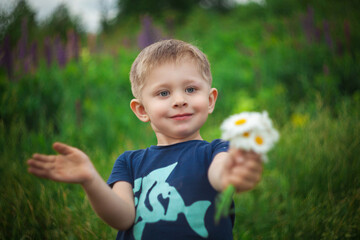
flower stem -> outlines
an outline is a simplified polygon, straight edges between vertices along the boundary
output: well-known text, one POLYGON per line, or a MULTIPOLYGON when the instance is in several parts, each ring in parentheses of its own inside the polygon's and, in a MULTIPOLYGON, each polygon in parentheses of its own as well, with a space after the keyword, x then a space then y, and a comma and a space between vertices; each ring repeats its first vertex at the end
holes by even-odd
POLYGON ((219 194, 216 200, 216 208, 215 219, 215 223, 219 223, 222 217, 227 217, 229 214, 232 201, 232 197, 233 195, 236 191, 235 187, 233 185, 229 185, 223 192, 219 194))

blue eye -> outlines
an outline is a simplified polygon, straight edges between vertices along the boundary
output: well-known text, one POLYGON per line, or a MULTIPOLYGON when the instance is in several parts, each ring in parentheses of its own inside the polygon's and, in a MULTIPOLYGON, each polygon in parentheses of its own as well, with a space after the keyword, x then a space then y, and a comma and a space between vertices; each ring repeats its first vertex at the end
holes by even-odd
POLYGON ((162 91, 158 94, 162 97, 165 97, 169 95, 170 94, 169 91, 162 91))
POLYGON ((188 88, 187 87, 185 91, 188 93, 192 93, 195 92, 195 88, 191 87, 188 88))

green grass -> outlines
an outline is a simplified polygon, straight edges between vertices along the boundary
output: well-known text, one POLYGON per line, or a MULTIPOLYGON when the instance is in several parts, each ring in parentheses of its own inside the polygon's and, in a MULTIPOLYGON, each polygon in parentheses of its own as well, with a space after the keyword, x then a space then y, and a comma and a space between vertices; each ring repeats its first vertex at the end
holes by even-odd
POLYGON ((338 117, 331 117, 328 110, 321 109, 316 116, 301 127, 296 127, 289 123, 281 129, 281 140, 271 154, 269 163, 265 165, 264 175, 262 181, 254 191, 236 196, 237 208, 237 220, 235 234, 235 239, 357 239, 360 235, 360 228, 358 224, 360 217, 360 177, 359 173, 360 165, 359 159, 360 153, 360 136, 359 111, 354 108, 343 105, 338 117))
MULTIPOLYGON (((295 11, 293 15, 279 16, 270 14, 253 4, 224 15, 198 9, 191 13, 184 24, 174 29, 174 37, 195 43, 206 53, 211 61, 214 85, 219 91, 217 106, 200 133, 207 141, 220 137, 219 127, 222 120, 231 114, 243 111, 258 111, 267 110, 281 134, 281 139, 269 156, 270 160, 264 167, 263 179, 256 189, 244 194, 236 195, 237 217, 234 233, 234 239, 360 239, 360 158, 360 103, 359 32, 355 30, 358 24, 354 14, 338 13, 331 18, 333 41, 344 41, 342 25, 345 18, 349 21, 352 27, 350 48, 345 48, 342 55, 329 49, 324 42, 308 43, 300 24, 300 16, 305 12, 295 11)), ((51 148, 53 141, 62 141, 84 150, 90 157, 103 178, 107 179, 117 156, 126 150, 144 148, 157 142, 150 127, 136 119, 129 107, 131 96, 128 74, 131 64, 137 53, 135 29, 139 29, 138 22, 133 20, 112 35, 106 36, 103 44, 112 54, 104 52, 81 57, 79 62, 70 62, 63 70, 55 66, 48 68, 42 62, 35 73, 23 76, 16 82, 11 82, 0 72, 0 213, 0 239, 115 239, 116 232, 101 221, 92 210, 80 186, 52 182, 37 178, 27 173, 26 161, 34 152, 55 153, 51 148), (128 47, 119 44, 126 38, 131 40, 128 47)), ((319 27, 328 15, 323 15, 315 9, 316 20, 315 25, 319 27)))
MULTIPOLYGON (((290 122, 280 128, 281 140, 269 156, 270 160, 264 167, 263 179, 257 188, 247 193, 236 195, 237 216, 234 231, 234 239, 358 239, 360 231, 358 223, 360 219, 360 181, 359 168, 360 145, 359 102, 356 106, 343 106, 339 111, 337 117, 332 117, 327 109, 320 109, 316 116, 301 126, 295 126, 290 122)), ((1 194, 0 209, 2 216, 0 220, 0 239, 114 239, 116 232, 101 221, 92 210, 80 186, 53 182, 37 178, 27 173, 25 161, 34 151, 39 152, 51 153, 50 145, 57 138, 48 132, 40 133, 28 132, 20 120, 11 129, 7 129, 10 138, 6 138, 4 126, 1 126, 1 143, 4 147, 1 152, 0 173, 1 183, 0 190, 1 194)), ((131 145, 122 145, 108 153, 99 148, 85 150, 91 157, 96 167, 105 180, 109 176, 115 157, 131 145)))
MULTIPOLYGON (((11 138, 6 138, 4 135, 5 130, 3 124, 1 127, 1 142, 4 147, 1 152, 0 173, 2 184, 0 188, 1 193, 0 210, 2 214, 0 221, 0 239, 105 239, 114 238, 116 231, 111 229, 104 223, 100 220, 92 210, 81 187, 77 185, 58 183, 52 182, 34 177, 27 172, 26 160, 35 152, 53 153, 50 149, 51 143, 55 140, 54 137, 43 137, 47 133, 35 133, 26 131, 23 123, 19 122, 12 129, 6 129, 11 138)), ((111 169, 111 165, 109 156, 105 156, 95 151, 89 151, 98 170, 105 179, 107 174, 111 169), (100 160, 108 158, 107 166, 104 166, 104 161, 100 160)))

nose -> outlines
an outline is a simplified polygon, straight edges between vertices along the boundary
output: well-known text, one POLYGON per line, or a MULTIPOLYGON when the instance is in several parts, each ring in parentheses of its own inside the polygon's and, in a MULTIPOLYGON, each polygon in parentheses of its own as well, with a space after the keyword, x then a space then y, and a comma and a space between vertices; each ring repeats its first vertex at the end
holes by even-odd
POLYGON ((187 106, 187 104, 188 104, 185 96, 183 95, 185 94, 177 93, 179 94, 174 94, 173 97, 174 98, 173 103, 173 107, 177 108, 187 106))

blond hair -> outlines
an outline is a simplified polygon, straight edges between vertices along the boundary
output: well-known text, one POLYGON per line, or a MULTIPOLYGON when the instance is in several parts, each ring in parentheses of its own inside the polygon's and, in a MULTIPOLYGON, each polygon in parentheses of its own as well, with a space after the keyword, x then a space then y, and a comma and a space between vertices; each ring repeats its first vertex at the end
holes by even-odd
POLYGON ((187 57, 194 61, 200 73, 203 77, 209 84, 211 87, 212 79, 210 67, 210 64, 205 54, 196 47, 188 43, 179 40, 171 39, 157 42, 149 46, 142 50, 133 63, 131 68, 130 75, 131 89, 134 97, 140 99, 142 89, 145 83, 146 76, 156 67, 162 64, 167 63, 177 63, 183 60, 187 57))

